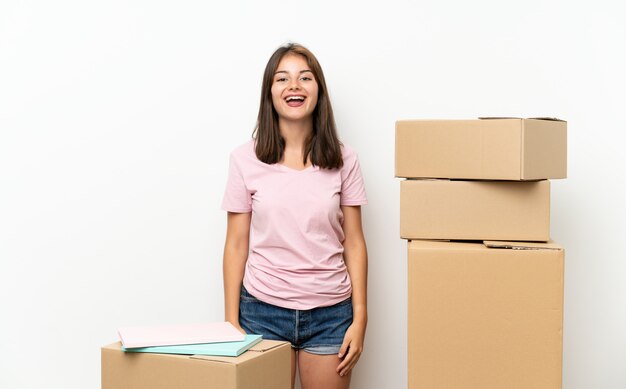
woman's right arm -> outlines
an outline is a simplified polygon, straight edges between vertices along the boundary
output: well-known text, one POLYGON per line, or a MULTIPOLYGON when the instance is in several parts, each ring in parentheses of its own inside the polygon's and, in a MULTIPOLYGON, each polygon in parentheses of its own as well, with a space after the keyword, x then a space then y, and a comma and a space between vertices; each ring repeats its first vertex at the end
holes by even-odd
POLYGON ((239 323, 239 304, 241 287, 243 279, 245 266, 247 260, 249 247, 249 233, 250 229, 251 213, 238 213, 228 212, 227 221, 227 231, 223 259, 224 297, 225 295, 225 320, 231 323, 242 332, 244 332, 239 323))

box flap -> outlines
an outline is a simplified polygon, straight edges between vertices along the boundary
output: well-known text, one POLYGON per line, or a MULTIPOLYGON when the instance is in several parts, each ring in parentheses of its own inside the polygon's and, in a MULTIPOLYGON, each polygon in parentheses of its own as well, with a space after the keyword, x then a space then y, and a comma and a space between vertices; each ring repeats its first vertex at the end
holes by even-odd
POLYGON ((282 345, 286 343, 287 342, 282 341, 268 340, 263 340, 263 341, 250 348, 248 351, 261 352, 265 352, 273 349, 282 345))
POLYGON ((509 249, 518 250, 540 250, 544 249, 555 250, 563 250, 563 247, 551 240, 546 243, 534 242, 508 241, 483 241, 483 243, 486 247, 491 248, 509 249))
POLYGON ((553 117, 531 117, 527 118, 513 117, 478 117, 478 119, 483 120, 488 120, 509 119, 513 119, 526 120, 524 119, 541 120, 552 121, 567 122, 564 120, 553 117))
POLYGON ((193 355, 189 358, 196 359, 200 359, 204 360, 228 363, 234 364, 238 364, 246 361, 250 359, 254 358, 260 354, 289 344, 288 342, 271 340, 262 340, 262 341, 245 352, 237 357, 210 356, 208 355, 193 355))
POLYGON ((483 120, 493 120, 510 119, 516 119, 521 120, 524 118, 516 117, 499 117, 495 116, 491 117, 491 116, 489 117, 478 117, 478 119, 483 120))
POLYGON ((553 117, 532 117, 527 119, 542 120, 552 121, 567 122, 564 120, 553 117))

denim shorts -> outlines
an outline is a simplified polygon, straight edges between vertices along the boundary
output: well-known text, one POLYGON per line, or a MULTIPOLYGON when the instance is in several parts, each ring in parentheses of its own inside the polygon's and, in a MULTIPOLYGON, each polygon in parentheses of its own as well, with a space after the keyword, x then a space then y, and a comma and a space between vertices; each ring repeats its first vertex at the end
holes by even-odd
POLYGON ((241 327, 249 334, 260 334, 264 339, 289 341, 294 349, 322 355, 333 354, 338 354, 344 339, 346 331, 352 322, 353 315, 351 298, 331 306, 315 308, 308 310, 297 310, 280 307, 260 301, 253 296, 242 286, 240 301, 240 314, 239 319, 241 327))

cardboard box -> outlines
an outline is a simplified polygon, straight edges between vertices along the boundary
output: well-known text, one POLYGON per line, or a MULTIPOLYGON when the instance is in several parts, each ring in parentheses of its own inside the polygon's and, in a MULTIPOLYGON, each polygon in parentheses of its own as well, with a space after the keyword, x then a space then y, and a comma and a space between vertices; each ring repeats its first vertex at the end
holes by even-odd
POLYGON ((459 388, 466 389, 498 389, 561 388, 562 377, 563 281, 564 249, 556 244, 533 245, 528 249, 520 249, 520 242, 509 243, 502 248, 487 247, 490 243, 459 243, 424 241, 410 241, 408 248, 408 388, 415 389, 459 388))
POLYGON ((548 180, 522 182, 518 181, 460 181, 419 179, 402 181, 400 195, 400 235, 405 239, 499 240, 530 241, 548 241, 550 237, 550 184, 548 180))
POLYGON ((227 357, 191 355, 128 353, 121 351, 121 343, 119 342, 101 348, 101 369, 102 389, 267 389, 291 389, 291 346, 286 342, 264 340, 238 357, 227 357))
POLYGON ((446 178, 469 179, 510 180, 529 180, 567 178, 567 122, 554 119, 543 119, 495 118, 493 119, 459 120, 409 120, 396 122, 396 150, 395 173, 397 177, 416 178, 446 178))

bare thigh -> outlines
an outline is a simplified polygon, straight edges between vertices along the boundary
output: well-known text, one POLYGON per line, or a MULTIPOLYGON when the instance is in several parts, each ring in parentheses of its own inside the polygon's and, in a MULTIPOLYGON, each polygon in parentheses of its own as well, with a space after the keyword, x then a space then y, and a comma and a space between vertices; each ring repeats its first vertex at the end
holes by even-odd
POLYGON ((296 369, 297 351, 294 349, 292 349, 291 356, 291 388, 293 389, 295 386, 295 379, 296 369))
POLYGON ((336 370, 341 361, 336 354, 328 355, 322 355, 312 354, 305 351, 298 351, 298 367, 302 389, 349 389, 350 383, 351 373, 343 377, 338 374, 336 370))

